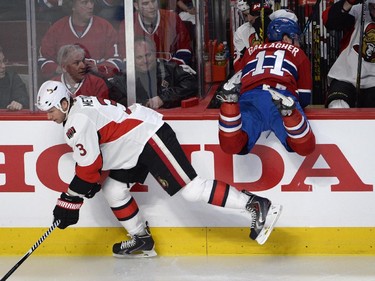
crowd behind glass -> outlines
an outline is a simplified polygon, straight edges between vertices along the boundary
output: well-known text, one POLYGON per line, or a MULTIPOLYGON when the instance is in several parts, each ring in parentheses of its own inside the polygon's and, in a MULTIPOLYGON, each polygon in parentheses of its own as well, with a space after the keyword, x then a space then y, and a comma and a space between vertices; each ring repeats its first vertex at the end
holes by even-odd
MULTIPOLYGON (((223 84, 233 73, 233 49, 232 38, 234 29, 243 23, 236 6, 236 1, 188 0, 136 0, 130 5, 121 0, 44 0, 34 1, 16 0, 10 1, 0 0, 0 92, 0 107, 4 112, 25 109, 35 110, 35 98, 38 87, 45 81, 50 79, 63 81, 74 93, 84 80, 88 80, 86 73, 94 74, 105 80, 108 87, 114 86, 107 81, 115 82, 115 96, 126 100, 131 75, 125 75, 131 68, 135 74, 133 89, 139 92, 143 91, 148 98, 135 100, 156 109, 162 107, 168 108, 179 106, 181 102, 170 97, 178 91, 171 88, 174 81, 167 80, 169 76, 175 76, 173 65, 177 65, 185 71, 181 79, 187 79, 188 83, 177 87, 190 88, 189 92, 179 91, 179 99, 195 97, 203 98, 213 89, 212 85, 223 84), (62 61, 60 47, 77 44, 84 52, 82 59, 67 61, 62 61), (132 25, 128 19, 130 14, 134 19, 134 40, 130 40, 126 35, 127 25, 132 25), (137 42, 142 37, 148 37, 154 44, 147 47, 149 52, 143 50, 137 42), (10 91, 10 87, 15 87, 17 101, 9 100, 5 93, 10 91), (150 70, 143 70, 140 64, 143 59, 147 66, 156 65, 154 76, 150 70), (156 19, 151 7, 155 5, 161 17, 156 19), (126 53, 128 43, 135 52, 142 49, 139 53, 126 53), (152 92, 156 92, 164 98, 154 99, 152 92), (83 77, 74 79, 74 71, 79 74, 83 77), (135 62, 129 68, 126 61, 135 62), (79 70, 83 63, 86 70, 79 70), (163 88, 159 89, 159 84, 163 84, 163 88), (119 92, 119 85, 123 88, 119 92)), ((99 88, 90 82, 93 88, 99 88)), ((82 90, 80 94, 89 94, 82 90)), ((92 91, 89 86, 86 91, 92 91)))

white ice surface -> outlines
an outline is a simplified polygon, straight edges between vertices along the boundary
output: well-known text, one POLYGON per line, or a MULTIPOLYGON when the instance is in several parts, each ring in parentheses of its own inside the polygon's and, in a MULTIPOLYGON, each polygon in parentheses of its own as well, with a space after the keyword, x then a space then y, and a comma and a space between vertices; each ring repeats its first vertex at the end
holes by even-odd
MULTIPOLYGON (((204 257, 200 256, 192 257, 160 257, 145 259, 116 259, 109 256, 103 257, 41 257, 32 255, 6 280, 29 281, 37 280, 60 281, 66 280, 77 281, 120 281, 124 280, 139 281, 230 281, 244 280, 265 281, 326 281, 330 280, 339 281, 375 281, 375 256, 282 256, 226 256, 204 257)), ((0 257, 0 277, 4 276, 21 257, 0 257)))

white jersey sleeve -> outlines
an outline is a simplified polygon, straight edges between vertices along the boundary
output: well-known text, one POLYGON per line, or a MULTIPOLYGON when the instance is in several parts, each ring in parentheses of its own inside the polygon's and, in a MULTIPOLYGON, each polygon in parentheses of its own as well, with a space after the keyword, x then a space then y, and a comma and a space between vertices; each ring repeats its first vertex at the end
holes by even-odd
POLYGON ((250 23, 247 22, 243 24, 235 31, 233 38, 233 42, 235 51, 236 54, 241 52, 244 48, 248 48, 249 46, 249 38, 252 33, 255 33, 255 29, 252 27, 250 23))
POLYGON ((234 54, 235 58, 234 59, 234 65, 236 65, 240 60, 242 55, 241 53, 244 48, 249 48, 250 44, 251 36, 253 33, 256 37, 256 32, 255 28, 249 23, 247 22, 238 27, 233 36, 234 54))

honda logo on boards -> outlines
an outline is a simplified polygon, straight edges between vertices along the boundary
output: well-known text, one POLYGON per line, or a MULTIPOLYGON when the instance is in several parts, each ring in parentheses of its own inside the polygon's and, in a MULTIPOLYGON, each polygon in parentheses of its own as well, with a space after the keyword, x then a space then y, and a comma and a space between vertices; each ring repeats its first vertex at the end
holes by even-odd
MULTIPOLYGON (((331 185, 331 192, 364 192, 373 191, 373 185, 364 183, 338 146, 334 144, 317 144, 314 152, 306 157, 302 158, 302 163, 295 171, 291 180, 287 184, 283 181, 285 169, 284 160, 277 150, 264 145, 255 145, 250 154, 256 155, 260 159, 261 175, 259 179, 253 182, 244 182, 238 183, 233 181, 235 169, 240 167, 234 167, 233 156, 223 152, 218 144, 206 144, 203 149, 213 153, 213 167, 216 178, 234 185, 239 189, 246 189, 252 191, 259 191, 268 190, 281 185, 281 192, 312 192, 315 187, 305 183, 306 178, 312 178, 333 177, 338 179, 338 183, 331 185), (327 169, 314 167, 320 157, 324 159, 328 165, 327 169)), ((34 151, 32 145, 0 145, 0 180, 0 192, 35 192, 35 183, 26 182, 25 172, 35 168, 37 177, 41 183, 49 189, 61 192, 66 190, 69 184, 62 180, 59 171, 59 162, 62 156, 73 151, 65 143, 49 147, 37 155, 35 164, 30 156, 34 151)), ((183 148, 190 161, 192 153, 201 151, 201 146, 197 144, 183 144, 183 148)), ((250 174, 253 167, 244 166, 240 169, 248 169, 250 174)))

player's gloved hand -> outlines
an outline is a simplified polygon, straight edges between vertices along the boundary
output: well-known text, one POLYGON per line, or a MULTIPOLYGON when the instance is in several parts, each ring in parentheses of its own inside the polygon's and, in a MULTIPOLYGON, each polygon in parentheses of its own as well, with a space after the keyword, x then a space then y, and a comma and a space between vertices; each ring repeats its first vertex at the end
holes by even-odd
POLYGON ((96 184, 85 196, 86 198, 90 198, 94 197, 96 193, 100 191, 101 187, 101 185, 100 184, 96 184))
POLYGON ((358 4, 363 3, 363 0, 346 0, 349 4, 354 5, 358 4))
POLYGON ((71 196, 65 193, 62 193, 60 197, 57 201, 57 203, 53 211, 54 219, 55 220, 53 221, 60 220, 60 223, 57 228, 64 229, 70 225, 76 224, 78 222, 79 216, 79 210, 83 203, 83 198, 81 198, 77 196, 71 196))

